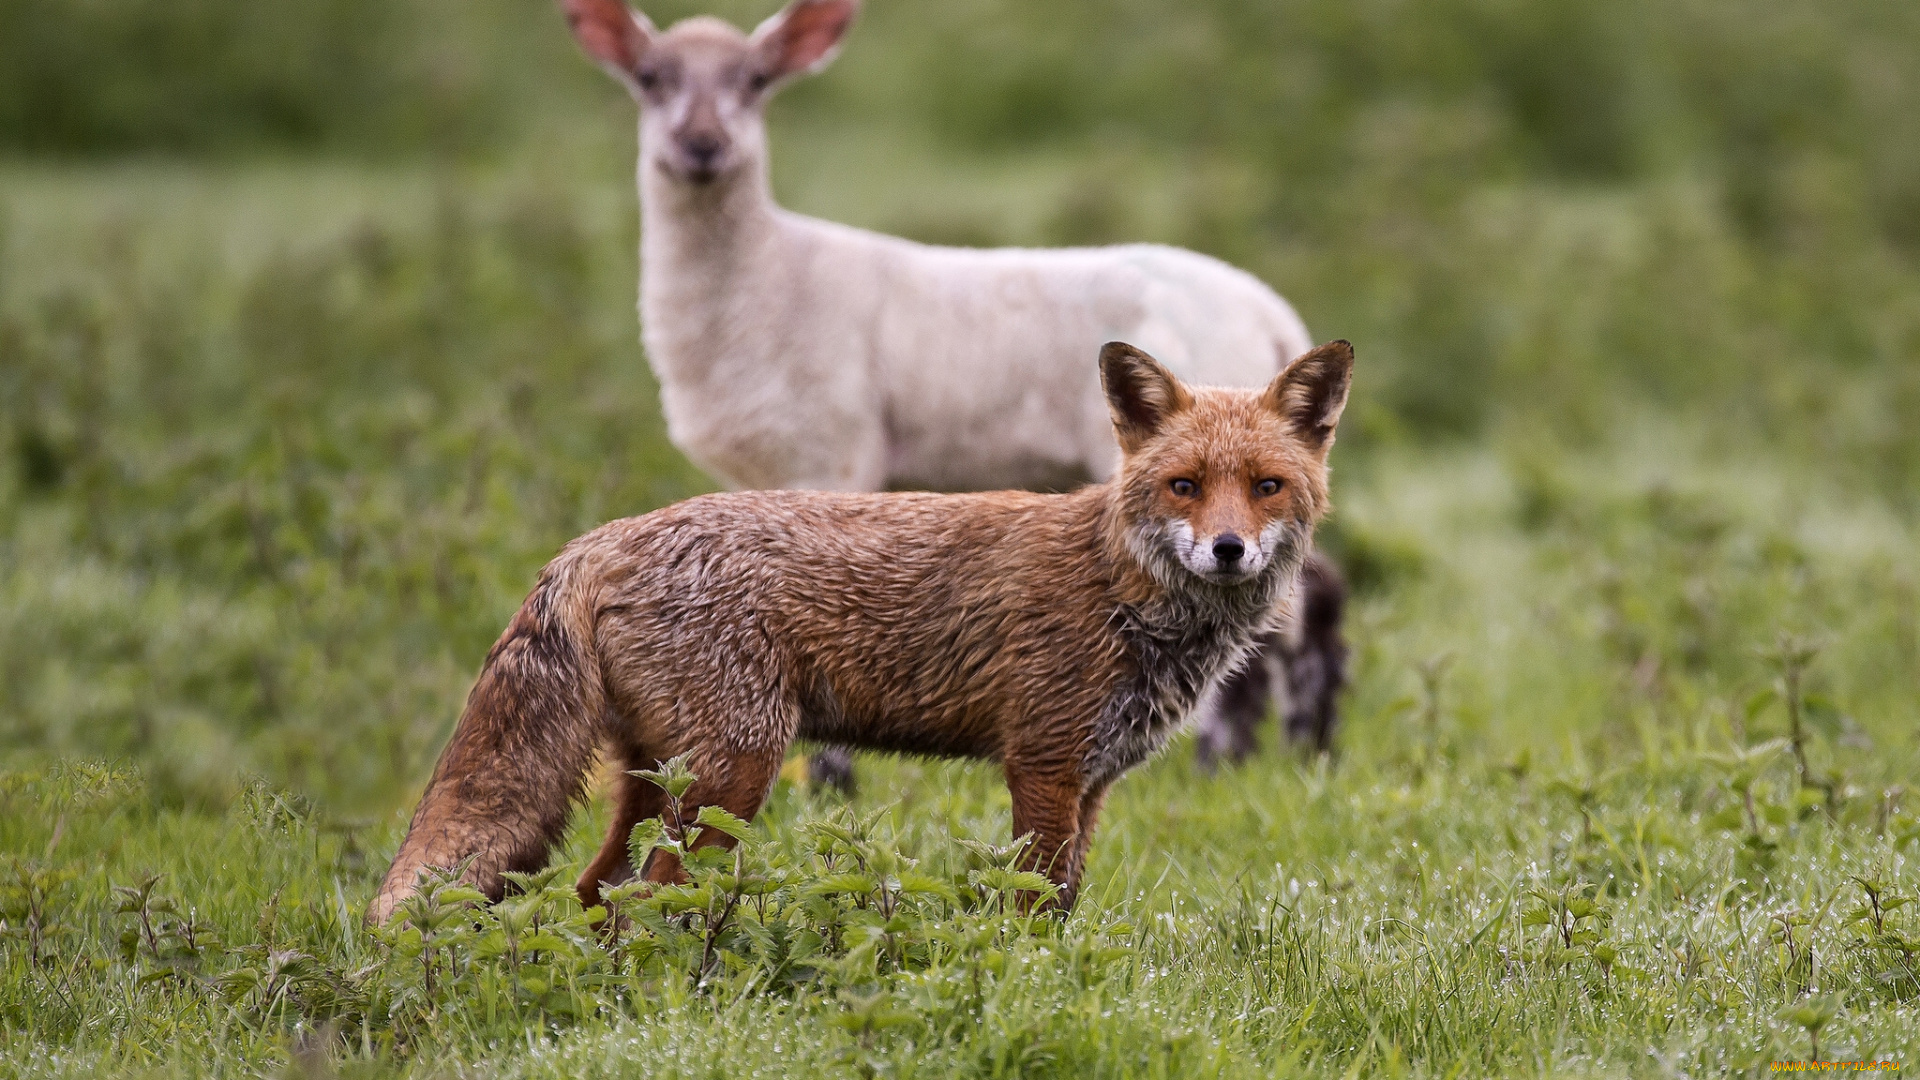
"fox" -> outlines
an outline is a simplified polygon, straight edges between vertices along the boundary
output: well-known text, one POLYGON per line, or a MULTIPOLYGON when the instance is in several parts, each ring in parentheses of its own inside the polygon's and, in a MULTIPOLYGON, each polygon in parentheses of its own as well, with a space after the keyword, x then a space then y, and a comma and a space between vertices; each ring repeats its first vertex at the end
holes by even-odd
MULTIPOLYGON (((678 856, 657 850, 635 868, 628 843, 635 825, 666 812, 665 794, 632 773, 684 754, 697 780, 680 798, 685 815, 711 804, 750 821, 769 795, 796 737, 884 752, 997 761, 1011 797, 1012 835, 1027 838, 1021 862, 1056 886, 1037 906, 1073 908, 1095 824, 1111 785, 1164 748, 1202 699, 1270 634, 1330 505, 1328 455, 1352 380, 1353 347, 1337 340, 1299 355, 1263 389, 1188 386, 1146 352, 1117 341, 1101 348, 1097 366, 1122 460, 1111 480, 1065 493, 843 493, 789 490, 715 493, 601 526, 568 544, 549 564, 488 655, 365 919, 386 923, 429 868, 461 868, 462 879, 493 899, 504 895, 504 873, 544 867, 600 754, 619 766, 607 839, 576 882, 583 908, 600 903, 603 888, 632 880, 684 882, 678 856)), ((732 837, 710 829, 696 843, 732 845, 732 837)))

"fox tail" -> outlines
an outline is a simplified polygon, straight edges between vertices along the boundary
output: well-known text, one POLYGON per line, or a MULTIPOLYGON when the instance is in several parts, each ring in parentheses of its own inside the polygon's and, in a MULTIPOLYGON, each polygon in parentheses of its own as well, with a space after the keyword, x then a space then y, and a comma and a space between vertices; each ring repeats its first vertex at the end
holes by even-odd
POLYGON ((600 742, 608 705, 593 637, 595 580, 583 550, 571 547, 546 567, 539 582, 490 651, 450 741, 440 757, 402 843, 365 917, 368 924, 383 924, 417 889, 423 871, 464 866, 463 880, 496 899, 505 891, 504 871, 538 870, 565 828, 573 802, 583 797, 587 769, 600 742))

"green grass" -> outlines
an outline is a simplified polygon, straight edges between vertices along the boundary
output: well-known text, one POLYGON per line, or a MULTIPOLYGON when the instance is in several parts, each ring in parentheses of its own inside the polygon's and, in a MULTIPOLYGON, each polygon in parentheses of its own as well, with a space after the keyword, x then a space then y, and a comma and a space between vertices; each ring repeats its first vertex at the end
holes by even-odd
MULTIPOLYGON (((858 812, 884 811, 868 851, 903 856, 964 895, 904 909, 902 958, 828 948, 805 978, 779 981, 745 938, 706 973, 666 930, 654 955, 601 948, 564 898, 540 902, 549 937, 515 970, 500 952, 503 914, 448 925, 447 968, 429 994, 415 944, 371 938, 356 921, 479 658, 544 558, 582 527, 700 490, 704 482, 665 447, 629 315, 631 213, 616 187, 284 170, 258 174, 15 174, 5 280, 8 401, 1 722, 11 763, 0 788, 6 910, 0 1016, 8 1075, 626 1075, 877 1075, 1660 1074, 1753 1071, 1812 1049, 1790 1010, 1812 1000, 1826 1057, 1913 1059, 1918 824, 1902 793, 1919 763, 1912 689, 1920 661, 1914 525, 1871 481, 1836 486, 1826 462, 1727 456, 1712 424, 1631 410, 1595 438, 1553 439, 1517 408, 1482 446, 1405 447, 1362 428, 1341 451, 1334 545, 1363 587, 1352 617, 1357 673, 1338 759, 1308 763, 1274 746, 1244 769, 1202 776, 1184 744, 1120 784, 1095 843, 1083 905, 1065 925, 1009 923, 966 886, 967 840, 1006 841, 1008 802, 991 767, 865 760, 858 812), (1800 780, 1769 654, 1783 632, 1820 642, 1801 689, 1809 778, 1800 780), (114 892, 154 876, 148 940, 114 892), (1547 897, 1602 913, 1554 926, 1547 897), (1863 881, 1891 908, 1876 926, 1863 881)), ((757 825, 752 867, 814 881, 810 827, 836 804, 785 783, 757 825)), ((575 871, 599 835, 589 810, 558 862, 575 871)), ((793 903, 788 922, 859 920, 793 903)), ((1001 189, 1044 206, 1045 179, 1001 189)))
MULTIPOLYGON (((37 963, 11 911, 3 1008, 12 1074, 249 1075, 300 1054, 306 1068, 433 1075, 868 1075, 1255 1076, 1277 1071, 1554 1074, 1750 1072, 1808 1054, 1807 1033, 1782 1015, 1810 991, 1835 1014, 1820 1031, 1825 1058, 1910 1058, 1915 1048, 1915 914, 1902 906, 1875 927, 1863 884, 1881 890, 1882 906, 1914 897, 1920 824, 1877 784, 1912 767, 1911 747, 1883 747, 1881 760, 1816 736, 1815 769, 1843 771, 1833 804, 1798 787, 1777 744, 1743 774, 1736 748, 1778 725, 1769 710, 1735 722, 1712 707, 1686 718, 1622 717, 1561 754, 1515 752, 1473 731, 1477 696, 1446 682, 1439 703, 1359 715, 1341 761, 1301 766, 1273 754, 1234 774, 1202 776, 1182 748, 1119 787, 1096 844, 1083 905, 1064 926, 1010 927, 980 909, 905 920, 900 935, 975 935, 982 943, 917 964, 823 963, 812 979, 775 991, 723 968, 697 989, 689 967, 602 950, 569 922, 570 902, 549 900, 550 952, 514 973, 471 932, 447 948, 463 966, 428 997, 407 948, 373 943, 355 921, 401 822, 345 823, 261 784, 222 810, 164 807, 135 771, 71 764, 8 776, 0 822, 15 877, 54 867, 37 963), (172 913, 157 916, 162 948, 127 942, 138 916, 115 913, 109 889, 156 874, 172 913), (1570 893, 1601 913, 1567 923, 1569 948, 1541 898, 1570 893), (282 998, 257 989, 274 953, 287 974, 282 998), (200 923, 198 951, 165 934, 181 915, 200 923), (1734 790, 1751 779, 1756 817, 1746 821, 1734 790)), ((1007 802, 990 768, 868 762, 860 808, 884 813, 877 849, 903 854, 943 880, 967 865, 955 837, 1005 837, 1007 802)), ((832 809, 783 783, 757 829, 755 864, 779 866, 810 849, 803 823, 832 809)), ((590 853, 596 829, 583 823, 562 861, 573 869, 590 853)), ((1497 677, 1502 667, 1461 659, 1459 683, 1497 677)), ((1372 649, 1363 687, 1391 684, 1372 649)))

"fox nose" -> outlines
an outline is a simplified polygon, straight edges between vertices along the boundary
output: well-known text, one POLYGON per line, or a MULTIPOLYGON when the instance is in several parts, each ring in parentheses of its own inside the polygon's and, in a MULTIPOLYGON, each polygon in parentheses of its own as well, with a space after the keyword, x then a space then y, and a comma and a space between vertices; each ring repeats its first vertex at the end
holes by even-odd
POLYGON ((681 147, 698 168, 706 169, 711 168, 716 162, 725 147, 720 139, 710 134, 699 133, 686 136, 681 139, 681 147))
POLYGON ((1230 568, 1236 565, 1245 553, 1245 546, 1241 539, 1232 533, 1225 533, 1215 539, 1212 549, 1215 559, 1224 568, 1230 568))

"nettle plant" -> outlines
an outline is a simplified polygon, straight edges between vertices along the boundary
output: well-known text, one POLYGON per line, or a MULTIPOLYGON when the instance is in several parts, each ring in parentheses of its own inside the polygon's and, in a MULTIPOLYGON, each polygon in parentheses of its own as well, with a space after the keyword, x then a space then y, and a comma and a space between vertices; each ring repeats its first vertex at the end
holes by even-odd
MULTIPOLYGON (((120 956, 138 982, 224 1004, 236 1021, 255 1030, 311 1029, 372 1051, 408 1051, 503 1021, 556 1029, 595 1017, 641 1014, 701 997, 720 1002, 756 994, 785 996, 854 1036, 851 1053, 878 1063, 892 1032, 959 1031, 977 1024, 1001 979, 1029 970, 1062 971, 1084 987, 1121 974, 1133 949, 1131 926, 1067 924, 1055 914, 1029 914, 1052 887, 1043 876, 1018 868, 1024 841, 1002 846, 962 840, 960 857, 934 872, 900 851, 884 808, 862 816, 845 806, 830 817, 802 821, 776 840, 715 806, 685 817, 680 799, 695 780, 684 759, 639 774, 668 793, 664 819, 643 822, 630 835, 635 866, 657 850, 681 857, 689 879, 681 885, 632 882, 603 890, 603 903, 583 910, 560 865, 535 873, 509 873, 510 894, 495 903, 461 880, 464 866, 432 870, 390 924, 362 936, 343 923, 340 951, 283 929, 278 894, 268 901, 245 945, 227 941, 152 873, 112 890, 120 956), (733 838, 731 849, 699 842, 714 831, 733 838)), ((58 949, 69 874, 20 863, 0 883, 0 942, 18 939, 35 963, 50 961, 58 949)))
POLYGON ((1611 940, 1613 914, 1599 885, 1586 882, 1572 882, 1553 887, 1537 887, 1529 890, 1527 902, 1520 913, 1523 928, 1540 928, 1539 934, 1523 955, 1528 959, 1550 964, 1565 964, 1584 959, 1599 969, 1604 977, 1611 980, 1617 971, 1638 976, 1640 972, 1619 963, 1620 951, 1618 943, 1611 940))
POLYGON ((0 941, 15 941, 21 945, 30 964, 37 967, 54 952, 60 938, 73 933, 73 928, 58 921, 56 911, 65 905, 70 885, 78 873, 70 868, 49 868, 16 857, 11 863, 8 874, 0 880, 0 941))
POLYGON ((1737 834, 1740 838, 1736 864, 1744 879, 1761 880, 1774 868, 1780 843, 1778 832, 1824 799, 1801 788, 1788 788, 1777 783, 1768 783, 1768 774, 1788 745, 1786 740, 1777 739, 1750 746, 1733 745, 1725 754, 1703 756, 1703 763, 1718 774, 1718 785, 1727 797, 1721 807, 1703 821, 1708 829, 1737 834))
POLYGON ((1911 906, 1916 896, 1900 893, 1884 874, 1863 874, 1852 877, 1851 883, 1859 889, 1860 903, 1843 914, 1842 924, 1854 932, 1847 946, 1860 954, 1879 994, 1891 999, 1905 999, 1920 995, 1920 920, 1911 906))
POLYGON ((173 898, 156 890, 164 875, 147 873, 136 886, 114 886, 115 913, 124 917, 119 940, 122 957, 129 962, 147 961, 146 980, 196 974, 211 957, 220 954, 222 944, 217 932, 191 909, 183 913, 173 898))
POLYGON ((683 757, 634 774, 661 787, 668 797, 666 814, 637 824, 629 838, 633 865, 641 867, 656 850, 679 856, 690 880, 686 884, 658 886, 636 881, 602 891, 606 906, 583 913, 596 922, 610 917, 610 947, 637 969, 659 974, 684 973, 699 983, 718 977, 743 978, 749 985, 794 985, 830 976, 835 983, 860 983, 890 972, 923 969, 979 944, 954 930, 955 919, 968 916, 987 919, 992 937, 1031 931, 1033 922, 1020 914, 1028 898, 1049 896, 1054 888, 1043 875, 1016 868, 1026 838, 1004 847, 963 839, 970 865, 959 874, 928 874, 876 834, 890 806, 858 818, 851 809, 799 826, 811 849, 798 861, 756 840, 748 823, 716 806, 703 806, 691 822, 683 818, 681 798, 695 779, 683 757), (735 841, 731 849, 698 844, 706 830, 724 833, 735 841))
MULTIPOLYGON (((641 867, 656 850, 679 856, 689 879, 683 884, 656 885, 637 880, 602 890, 603 903, 583 910, 558 866, 533 874, 509 874, 511 894, 495 904, 459 881, 462 867, 434 872, 389 926, 373 932, 391 962, 375 964, 348 980, 362 987, 365 1011, 382 1019, 402 1041, 475 1008, 491 1018, 502 1008, 560 1023, 599 1013, 636 1010, 643 1000, 676 1000, 691 992, 722 996, 815 993, 837 1003, 836 1016, 867 1045, 889 1026, 937 1024, 941 1016, 977 1015, 987 987, 1021 949, 1044 948, 1063 932, 1056 916, 1027 914, 1033 898, 1053 888, 1042 875, 1017 868, 1024 842, 1003 846, 963 840, 966 865, 948 873, 927 872, 880 833, 890 807, 860 817, 850 809, 797 825, 802 845, 781 845, 756 836, 750 824, 714 806, 686 818, 680 801, 695 779, 683 758, 636 773, 667 793, 666 813, 635 826, 630 841, 633 864, 641 867), (734 840, 731 849, 699 841, 711 831, 734 840), (912 993, 913 1009, 896 1008, 896 992, 912 993)), ((1121 941, 1131 928, 1117 925, 1095 929, 1088 940, 1061 943, 1076 971, 1095 979, 1132 950, 1121 941)))

